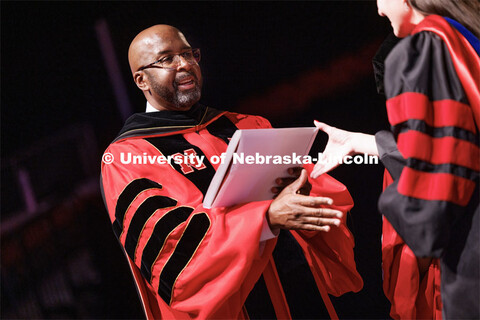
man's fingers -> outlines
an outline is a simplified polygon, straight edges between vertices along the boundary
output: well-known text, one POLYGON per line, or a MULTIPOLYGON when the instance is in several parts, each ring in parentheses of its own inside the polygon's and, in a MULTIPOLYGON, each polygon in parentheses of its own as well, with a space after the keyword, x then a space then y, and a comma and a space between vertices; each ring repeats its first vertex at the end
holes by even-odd
POLYGON ((305 169, 304 168, 301 172, 300 176, 292 183, 286 188, 288 188, 292 190, 295 193, 303 187, 308 180, 308 175, 305 169))
MULTIPOLYGON (((272 188, 273 193, 280 192, 273 197, 276 198, 271 204, 268 210, 268 214, 270 227, 276 228, 314 230, 319 231, 329 231, 331 226, 338 226, 343 215, 341 211, 324 206, 333 205, 333 199, 326 197, 312 197, 298 193, 302 192, 309 193, 311 186, 308 182, 308 175, 306 170, 302 168, 300 176, 294 182, 283 188, 281 192, 282 186, 276 186, 272 188)), ((285 181, 276 181, 280 183, 285 181)))
POLYGON ((328 225, 333 226, 339 226, 341 223, 340 219, 331 218, 311 217, 304 217, 304 220, 301 222, 305 225, 309 225, 324 226, 328 225))
POLYGON ((307 207, 317 207, 321 205, 332 205, 334 201, 330 198, 326 197, 319 197, 305 196, 299 195, 296 200, 296 204, 307 207))
POLYGON ((299 177, 300 176, 303 169, 303 167, 292 167, 287 169, 288 173, 288 174, 292 175, 296 177, 299 177))
POLYGON ((308 225, 306 224, 307 225, 302 225, 302 227, 300 228, 296 228, 298 229, 312 231, 317 231, 326 232, 330 231, 331 227, 329 225, 323 226, 321 226, 309 224, 308 225))
POLYGON ((311 217, 338 218, 342 218, 343 216, 343 212, 334 209, 328 208, 318 208, 302 207, 299 209, 302 213, 300 214, 305 217, 311 217))
POLYGON ((293 182, 299 177, 300 177, 301 173, 304 168, 302 167, 292 167, 287 169, 288 174, 292 176, 293 177, 280 177, 275 180, 275 183, 280 186, 286 186, 293 182))
POLYGON ((284 187, 294 182, 294 181, 299 178, 294 178, 287 177, 283 178, 277 178, 275 181, 275 182, 277 185, 278 186, 282 186, 284 187))
POLYGON ((272 186, 271 191, 274 195, 278 195, 283 189, 283 187, 279 187, 277 186, 278 187, 273 187, 272 186))
MULTIPOLYGON (((271 188, 271 192, 275 193, 279 193, 287 186, 292 182, 284 184, 282 183, 280 184, 271 188)), ((311 190, 311 186, 308 184, 306 184, 300 188, 297 193, 300 194, 308 195, 310 190, 311 190)))
POLYGON ((308 216, 310 217, 303 217, 298 220, 292 229, 297 229, 317 231, 323 231, 327 232, 333 227, 337 227, 341 225, 341 220, 336 218, 332 218, 314 217, 308 216))

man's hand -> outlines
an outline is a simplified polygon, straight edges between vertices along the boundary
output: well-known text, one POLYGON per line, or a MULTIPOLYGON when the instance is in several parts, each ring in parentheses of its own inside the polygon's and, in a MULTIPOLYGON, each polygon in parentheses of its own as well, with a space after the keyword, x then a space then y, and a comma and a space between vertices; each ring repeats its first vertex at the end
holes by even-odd
POLYGON ((283 190, 271 204, 267 213, 267 219, 272 230, 273 231, 280 228, 285 229, 300 229, 318 231, 329 231, 331 226, 340 226, 340 218, 344 215, 341 211, 328 208, 321 208, 320 205, 331 205, 334 200, 324 197, 313 197, 304 195, 297 193, 308 182, 306 170, 302 170, 298 179, 283 189, 283 190))
MULTIPOLYGON (((303 169, 302 167, 293 167, 288 169, 288 173, 292 176, 290 177, 286 177, 278 178, 275 180, 276 186, 272 187, 271 191, 275 194, 274 197, 275 198, 281 193, 283 189, 295 181, 300 176, 303 169)), ((307 180, 303 186, 297 191, 298 194, 309 195, 312 187, 308 180, 307 180)))

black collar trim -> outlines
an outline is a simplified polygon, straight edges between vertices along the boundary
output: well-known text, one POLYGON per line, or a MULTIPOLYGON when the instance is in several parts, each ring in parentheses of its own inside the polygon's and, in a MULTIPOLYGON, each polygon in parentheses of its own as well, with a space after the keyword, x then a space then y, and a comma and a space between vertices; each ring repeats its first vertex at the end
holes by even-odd
POLYGON ((169 134, 188 129, 198 130, 203 126, 226 112, 207 107, 200 104, 196 104, 189 111, 164 111, 144 113, 137 113, 128 118, 120 132, 113 142, 123 139, 140 136, 145 136, 169 134))

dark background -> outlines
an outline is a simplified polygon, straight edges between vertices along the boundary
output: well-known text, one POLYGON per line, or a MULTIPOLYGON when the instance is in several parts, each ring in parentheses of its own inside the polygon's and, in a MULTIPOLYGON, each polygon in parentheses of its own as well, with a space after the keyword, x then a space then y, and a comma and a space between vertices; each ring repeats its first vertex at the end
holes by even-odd
MULTIPOLYGON (((120 129, 123 122, 105 60, 117 65, 119 72, 114 78, 124 86, 122 102, 131 107, 131 112, 142 112, 145 107, 145 99, 132 81, 127 60, 128 46, 135 35, 145 28, 158 23, 172 24, 184 32, 191 45, 202 49, 201 66, 204 78, 203 103, 219 109, 263 115, 276 127, 311 126, 314 118, 348 130, 371 133, 388 128, 383 96, 377 95, 371 60, 380 43, 390 31, 389 21, 378 16, 375 1, 249 2, 24 2, 2 1, 1 6, 1 267, 1 318, 138 318, 141 313, 127 265, 115 239, 99 193, 98 182, 101 154, 120 129), (98 34, 100 25, 107 26, 116 57, 103 55, 98 34)), ((365 281, 363 291, 332 299, 341 318, 388 318, 389 305, 383 295, 380 251, 381 219, 376 207, 376 200, 381 191, 383 167, 379 165, 345 165, 330 173, 348 187, 356 203, 348 219, 356 240, 355 252, 358 269, 365 281)))

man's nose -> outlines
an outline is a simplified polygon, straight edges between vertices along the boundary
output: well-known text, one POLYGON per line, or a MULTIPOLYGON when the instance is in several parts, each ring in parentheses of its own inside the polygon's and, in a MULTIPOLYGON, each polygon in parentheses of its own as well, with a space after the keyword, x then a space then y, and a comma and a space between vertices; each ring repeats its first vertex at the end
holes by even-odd
POLYGON ((177 56, 178 61, 177 70, 189 70, 191 69, 191 65, 185 58, 180 55, 177 56))

